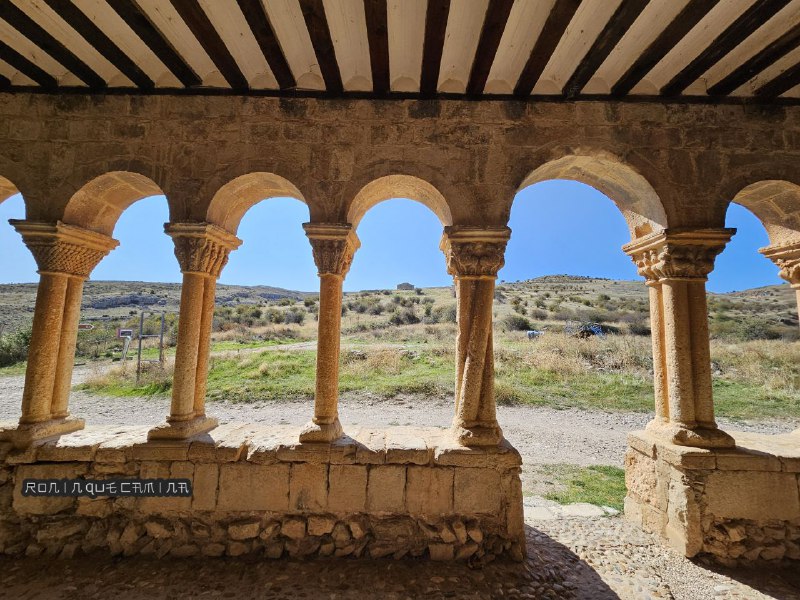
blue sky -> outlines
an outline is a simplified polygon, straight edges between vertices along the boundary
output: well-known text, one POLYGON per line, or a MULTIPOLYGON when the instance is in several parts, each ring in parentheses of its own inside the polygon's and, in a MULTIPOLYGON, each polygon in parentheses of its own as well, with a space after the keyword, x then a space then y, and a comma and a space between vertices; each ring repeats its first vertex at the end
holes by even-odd
MULTIPOLYGON (((509 224, 513 232, 506 252, 506 265, 498 278, 511 282, 549 274, 572 274, 624 279, 639 279, 631 260, 619 249, 630 239, 623 217, 609 199, 587 185, 569 181, 547 181, 524 189, 516 197, 509 224)), ((368 212, 357 229, 362 243, 345 283, 346 290, 391 288, 405 280, 421 287, 451 284, 438 244, 442 228, 436 216, 421 204, 402 198, 383 202, 368 212)), ((316 290, 317 280, 309 244, 300 225, 309 219, 307 207, 295 199, 277 198, 259 203, 245 215, 238 234, 245 244, 232 254, 219 282, 223 283, 272 285, 289 289, 316 290)), ((164 197, 150 197, 134 204, 122 216, 113 235, 122 243, 95 270, 91 278, 98 280, 116 279, 173 282, 181 280, 171 241, 163 232, 163 223, 169 219, 164 197)), ((769 241, 759 221, 748 211, 734 204, 727 214, 727 225, 740 231, 719 258, 707 284, 711 291, 723 292, 780 283, 775 266, 756 252, 769 241)), ((22 198, 16 195, 0 205, 0 254, 3 258, 0 283, 37 281, 35 262, 6 220, 25 216, 22 198)))

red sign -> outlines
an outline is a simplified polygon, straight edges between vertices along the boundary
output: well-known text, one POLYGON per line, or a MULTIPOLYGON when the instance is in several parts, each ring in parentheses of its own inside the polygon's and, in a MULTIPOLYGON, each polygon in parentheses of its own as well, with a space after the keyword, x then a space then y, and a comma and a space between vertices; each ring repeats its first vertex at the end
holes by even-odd
POLYGON ((93 324, 85 323, 81 323, 77 326, 79 330, 91 330, 95 329, 93 324))

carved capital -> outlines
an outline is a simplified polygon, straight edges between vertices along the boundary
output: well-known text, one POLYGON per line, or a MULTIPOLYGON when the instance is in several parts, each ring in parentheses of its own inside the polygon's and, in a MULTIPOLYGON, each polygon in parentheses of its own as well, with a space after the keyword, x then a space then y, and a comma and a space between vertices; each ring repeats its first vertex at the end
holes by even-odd
POLYGON ((456 277, 474 277, 495 278, 499 270, 503 267, 505 249, 511 233, 510 228, 487 228, 456 226, 447 226, 443 234, 440 246, 445 255, 448 273, 456 277))
POLYGON ((729 229, 675 230, 669 229, 640 238, 622 248, 631 257, 641 275, 650 283, 671 279, 704 280, 713 269, 716 256, 723 250, 736 230, 729 229))
POLYGON ((35 258, 39 273, 61 273, 86 279, 95 267, 119 242, 108 236, 79 227, 65 224, 59 221, 54 224, 21 220, 11 220, 10 222, 21 235, 24 242, 35 258))
POLYGON ((360 246, 360 242, 351 224, 337 224, 305 223, 303 227, 311 243, 314 260, 317 267, 319 275, 334 274, 345 277, 350 268, 355 252, 360 246))
POLYGON ((172 237, 175 247, 175 254, 183 273, 198 273, 210 275, 217 278, 227 263, 230 251, 234 250, 242 244, 241 240, 220 227, 206 223, 166 223, 165 232, 172 237))
POLYGON ((800 241, 791 243, 778 245, 771 245, 760 249, 759 252, 774 262, 779 269, 779 276, 783 279, 790 283, 793 288, 800 289, 800 241))

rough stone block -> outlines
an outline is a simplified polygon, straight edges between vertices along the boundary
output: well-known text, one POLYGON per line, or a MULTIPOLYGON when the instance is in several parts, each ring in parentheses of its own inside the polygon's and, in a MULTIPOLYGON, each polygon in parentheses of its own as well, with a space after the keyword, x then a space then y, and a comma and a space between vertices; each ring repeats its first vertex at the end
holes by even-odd
POLYGON ((453 513, 453 492, 454 472, 453 468, 444 467, 416 466, 409 466, 407 470, 406 505, 409 513, 420 515, 440 515, 453 513))
POLYGON ((431 462, 433 452, 428 447, 421 431, 416 428, 408 428, 394 427, 386 430, 386 462, 396 464, 410 464, 425 465, 431 462))
POLYGON ((454 476, 454 509, 456 513, 467 515, 478 513, 484 513, 497 514, 501 507, 501 480, 500 473, 494 469, 482 468, 456 468, 454 476))
POLYGON ((405 512, 405 498, 406 468, 402 466, 386 465, 370 466, 368 477, 367 500, 367 507, 370 512, 405 512))
POLYGON ((362 512, 366 509, 367 487, 367 467, 363 465, 334 465, 329 466, 329 478, 328 509, 333 512, 344 513, 351 513, 362 512))
POLYGON ((217 509, 221 511, 244 511, 257 510, 280 511, 288 510, 289 502, 289 464, 263 465, 229 463, 220 466, 219 489, 217 509))
POLYGON ((289 509, 300 511, 320 511, 327 509, 328 473, 328 465, 313 463, 293 463, 290 470, 289 493, 289 509))
POLYGON ((771 456, 766 454, 747 452, 726 452, 716 451, 716 469, 723 471, 781 471, 781 460, 775 456, 771 456))

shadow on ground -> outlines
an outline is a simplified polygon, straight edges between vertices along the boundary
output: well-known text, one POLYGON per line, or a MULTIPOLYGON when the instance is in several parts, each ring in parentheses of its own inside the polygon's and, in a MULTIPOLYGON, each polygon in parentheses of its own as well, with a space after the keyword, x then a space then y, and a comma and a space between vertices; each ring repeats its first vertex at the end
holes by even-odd
POLYGON ((0 597, 32 599, 112 598, 116 600, 139 599, 227 598, 246 599, 385 599, 448 598, 481 599, 487 598, 614 599, 619 598, 590 566, 568 548, 537 530, 527 527, 529 557, 524 563, 497 561, 479 568, 462 563, 435 563, 423 560, 359 559, 268 560, 255 558, 159 559, 148 557, 128 557, 86 556, 68 560, 40 558, 0 559, 0 597))
POLYGON ((701 567, 728 577, 777 600, 800 600, 800 568, 794 565, 781 568, 769 567, 740 568, 734 569, 719 566, 704 558, 700 558, 696 562, 701 567))

